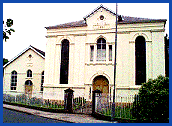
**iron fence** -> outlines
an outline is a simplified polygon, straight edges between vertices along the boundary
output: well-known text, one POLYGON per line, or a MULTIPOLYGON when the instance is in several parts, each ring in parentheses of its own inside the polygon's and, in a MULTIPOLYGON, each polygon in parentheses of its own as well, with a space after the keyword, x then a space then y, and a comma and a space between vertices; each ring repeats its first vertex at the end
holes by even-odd
MULTIPOLYGON (((135 97, 135 95, 132 95, 128 96, 116 96, 115 99, 115 117, 117 118, 134 119, 133 114, 133 109, 135 104, 133 104, 135 97)), ((95 101, 95 112, 106 116, 111 116, 112 110, 112 103, 108 96, 98 95, 100 96, 96 96, 95 101)))
POLYGON ((15 103, 25 105, 40 107, 47 108, 62 109, 64 109, 64 105, 60 102, 47 99, 48 100, 42 99, 44 98, 32 97, 30 99, 29 95, 23 94, 17 95, 3 94, 3 101, 6 102, 11 103, 15 103))

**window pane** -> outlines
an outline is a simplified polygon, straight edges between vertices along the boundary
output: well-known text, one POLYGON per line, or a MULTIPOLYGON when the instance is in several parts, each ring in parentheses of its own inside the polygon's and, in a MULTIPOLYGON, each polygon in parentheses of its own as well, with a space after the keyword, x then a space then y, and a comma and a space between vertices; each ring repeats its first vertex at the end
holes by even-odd
POLYGON ((101 61, 101 49, 98 49, 97 52, 97 61, 101 61))
POLYGON ((10 89, 12 90, 16 90, 17 82, 17 72, 15 71, 14 70, 11 74, 11 85, 10 89))
POLYGON ((106 44, 102 44, 102 49, 106 49, 106 44))
POLYGON ((140 36, 136 38, 135 47, 135 55, 136 71, 136 85, 140 85, 145 82, 146 82, 146 45, 145 38, 142 36, 140 36))
POLYGON ((106 40, 103 38, 99 38, 97 41, 97 61, 105 61, 106 59, 106 40))
POLYGON ((112 45, 109 45, 109 61, 112 61, 112 45))
POLYGON ((27 72, 27 77, 32 77, 32 72, 33 71, 29 70, 27 72))
POLYGON ((61 55, 61 59, 60 72, 60 84, 68 84, 68 75, 69 61, 69 41, 66 39, 62 41, 61 55))
POLYGON ((94 55, 94 46, 90 46, 90 61, 93 61, 94 55))
POLYGON ((15 86, 15 83, 13 82, 12 81, 11 86, 15 86))
POLYGON ((105 61, 106 59, 106 49, 101 49, 97 50, 97 61, 105 61))
POLYGON ((101 44, 97 44, 97 49, 101 49, 101 44))
POLYGON ((106 49, 102 49, 102 56, 101 57, 102 61, 105 61, 106 59, 106 49))

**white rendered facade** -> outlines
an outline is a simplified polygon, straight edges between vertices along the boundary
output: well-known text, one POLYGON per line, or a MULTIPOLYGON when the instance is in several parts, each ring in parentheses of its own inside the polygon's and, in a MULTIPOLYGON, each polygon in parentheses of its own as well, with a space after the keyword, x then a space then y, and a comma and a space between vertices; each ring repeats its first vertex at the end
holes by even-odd
MULTIPOLYGON (((44 99, 60 100, 64 100, 64 90, 71 87, 74 91, 74 97, 85 97, 87 101, 91 101, 94 79, 98 76, 104 76, 108 81, 108 95, 112 97, 113 93, 114 83, 114 71, 115 37, 115 29, 116 23, 115 21, 116 15, 103 6, 100 6, 90 14, 85 17, 85 25, 75 26, 75 21, 73 26, 67 26, 68 24, 61 26, 47 27, 47 43, 46 47, 45 68, 46 74, 45 72, 44 95, 44 99), (61 84, 60 80, 61 58, 62 40, 69 40, 69 57, 68 80, 68 84, 61 84), (99 38, 103 38, 106 42, 106 50, 103 55, 105 60, 101 61, 97 61, 98 54, 98 48, 97 42, 99 38), (103 14, 103 20, 100 18, 103 14)), ((165 69, 164 46, 164 34, 165 20, 148 21, 142 20, 133 22, 131 21, 118 23, 117 42, 117 46, 116 87, 116 95, 124 96, 136 94, 141 85, 136 85, 135 62, 135 44, 137 36, 141 36, 145 39, 146 47, 146 80, 151 78, 155 78, 159 75, 165 75, 165 69)))

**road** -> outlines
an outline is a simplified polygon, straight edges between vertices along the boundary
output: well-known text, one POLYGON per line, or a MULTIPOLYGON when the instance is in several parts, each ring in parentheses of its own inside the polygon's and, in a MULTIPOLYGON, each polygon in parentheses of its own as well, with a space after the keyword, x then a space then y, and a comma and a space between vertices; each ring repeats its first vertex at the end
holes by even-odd
POLYGON ((34 115, 30 115, 25 113, 19 112, 16 111, 3 108, 3 123, 65 123, 67 122, 59 121, 54 119, 50 119, 34 115))

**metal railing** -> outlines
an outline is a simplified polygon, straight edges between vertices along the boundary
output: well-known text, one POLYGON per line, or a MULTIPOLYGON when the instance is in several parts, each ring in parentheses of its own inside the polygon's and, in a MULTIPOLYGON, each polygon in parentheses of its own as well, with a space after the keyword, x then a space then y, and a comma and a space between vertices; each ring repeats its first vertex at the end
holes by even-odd
MULTIPOLYGON (((135 97, 135 95, 131 95, 129 96, 125 96, 127 97, 121 96, 116 96, 115 99, 116 99, 115 106, 115 116, 116 118, 120 118, 133 119, 134 118, 132 113, 133 107, 134 109, 134 104, 133 104, 135 97)), ((96 99, 95 112, 106 116, 111 116, 112 108, 112 103, 107 95, 106 97, 101 95, 99 96, 97 96, 96 99)))
POLYGON ((48 99, 46 100, 42 98, 34 97, 29 97, 29 95, 22 94, 16 95, 7 94, 3 94, 3 102, 11 103, 15 103, 24 105, 33 106, 47 108, 60 109, 64 109, 64 105, 60 103, 60 105, 58 101, 53 101, 48 99))

